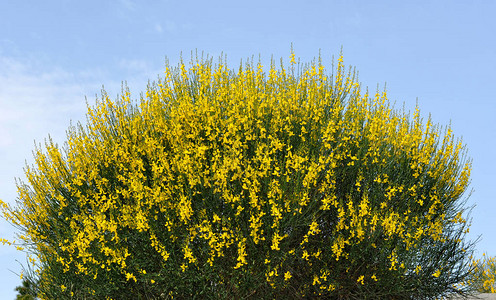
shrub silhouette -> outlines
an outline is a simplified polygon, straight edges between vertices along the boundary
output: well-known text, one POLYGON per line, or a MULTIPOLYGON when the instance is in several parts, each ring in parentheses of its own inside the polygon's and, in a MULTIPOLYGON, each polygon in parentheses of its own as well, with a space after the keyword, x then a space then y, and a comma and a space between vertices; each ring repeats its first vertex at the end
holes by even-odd
POLYGON ((64 147, 59 147, 50 140, 35 150, 35 165, 26 167, 27 183, 20 183, 17 207, 4 206, 3 216, 21 229, 20 239, 37 260, 39 297, 54 299, 74 298, 99 299, 211 298, 292 299, 304 298, 357 299, 426 299, 469 292, 463 284, 473 267, 470 262, 473 244, 463 240, 468 227, 464 193, 468 185, 471 165, 460 140, 455 139, 450 128, 437 126, 429 119, 424 123, 417 108, 413 115, 391 108, 385 91, 371 96, 360 87, 354 72, 345 70, 341 55, 333 74, 328 75, 320 59, 306 65, 297 64, 291 52, 289 69, 272 63, 268 71, 250 61, 236 71, 228 68, 224 59, 213 65, 211 58, 194 58, 188 67, 182 61, 176 69, 167 66, 164 78, 150 85, 138 101, 132 101, 129 89, 123 88, 122 95, 113 102, 104 91, 96 106, 88 108, 87 124, 70 127, 64 147))

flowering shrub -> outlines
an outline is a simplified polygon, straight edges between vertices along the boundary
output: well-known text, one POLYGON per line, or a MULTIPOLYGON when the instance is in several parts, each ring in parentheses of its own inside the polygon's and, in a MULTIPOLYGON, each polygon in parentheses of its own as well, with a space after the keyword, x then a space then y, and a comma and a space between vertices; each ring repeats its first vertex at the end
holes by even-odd
POLYGON ((474 259, 473 263, 475 267, 473 277, 474 278, 467 283, 471 285, 479 292, 482 293, 496 293, 496 257, 489 257, 484 253, 482 259, 474 259))
POLYGON ((21 229, 20 239, 36 261, 39 293, 42 298, 143 298, 172 297, 280 299, 314 297, 351 298, 429 298, 468 291, 461 286, 471 271, 470 256, 473 245, 462 240, 468 229, 462 197, 468 185, 471 165, 466 159, 461 141, 455 139, 450 128, 440 128, 428 119, 424 124, 417 108, 412 116, 390 107, 385 91, 371 96, 360 87, 354 72, 346 72, 341 57, 333 74, 328 75, 320 60, 304 66, 296 63, 292 52, 289 68, 272 64, 266 73, 261 64, 247 63, 235 71, 228 68, 222 58, 215 66, 210 59, 195 59, 188 67, 181 62, 177 68, 167 66, 164 78, 149 86, 139 101, 133 101, 127 89, 113 102, 104 91, 100 102, 88 109, 86 125, 79 124, 68 130, 66 144, 61 148, 50 141, 35 151, 36 164, 26 168, 27 183, 20 184, 17 207, 3 206, 3 216, 21 229))

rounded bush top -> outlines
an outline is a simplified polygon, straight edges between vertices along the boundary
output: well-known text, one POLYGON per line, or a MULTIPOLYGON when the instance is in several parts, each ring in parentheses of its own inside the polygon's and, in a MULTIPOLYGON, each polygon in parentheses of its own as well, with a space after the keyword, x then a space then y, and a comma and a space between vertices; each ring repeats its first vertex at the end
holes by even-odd
POLYGON ((304 66, 296 63, 292 52, 289 67, 276 68, 273 62, 267 72, 260 63, 248 62, 235 71, 228 68, 222 58, 215 66, 210 58, 193 60, 188 67, 181 62, 177 68, 167 66, 164 78, 150 85, 139 101, 133 101, 127 88, 115 102, 104 91, 97 105, 88 108, 87 124, 70 128, 63 151, 49 140, 45 149, 35 151, 36 165, 25 170, 29 183, 19 185, 19 206, 6 217, 24 230, 22 238, 40 260, 39 292, 46 297, 60 297, 64 295, 128 297, 130 291, 144 297, 177 296, 181 298, 196 296, 215 298, 296 298, 322 296, 343 297, 432 297, 463 289, 454 289, 468 274, 465 262, 471 246, 464 243, 462 237, 467 228, 461 197, 469 183, 470 161, 466 161, 461 141, 456 141, 449 128, 443 131, 429 119, 424 125, 417 108, 412 117, 389 106, 386 91, 371 96, 360 87, 354 72, 346 72, 340 55, 335 72, 328 76, 320 59, 304 66))

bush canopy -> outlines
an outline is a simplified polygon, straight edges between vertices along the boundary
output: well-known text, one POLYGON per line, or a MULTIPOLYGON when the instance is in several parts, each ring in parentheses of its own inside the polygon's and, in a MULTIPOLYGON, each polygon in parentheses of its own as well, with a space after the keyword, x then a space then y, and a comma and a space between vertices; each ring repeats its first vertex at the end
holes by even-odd
POLYGON ((469 183, 471 165, 461 140, 455 138, 450 128, 423 121, 418 108, 412 113, 394 109, 389 103, 385 90, 371 95, 359 85, 354 69, 345 70, 342 55, 330 75, 319 59, 304 65, 297 62, 292 51, 288 68, 272 61, 269 69, 249 60, 236 70, 230 69, 221 57, 215 65, 211 58, 193 57, 188 67, 181 61, 175 69, 166 64, 165 76, 150 84, 138 100, 133 100, 126 86, 117 100, 111 100, 104 90, 95 107, 88 106, 87 123, 69 127, 65 144, 61 147, 49 140, 34 151, 35 164, 26 168, 27 182, 19 182, 17 206, 3 205, 3 216, 20 229, 19 238, 31 257, 38 296, 48 299, 156 299, 160 298, 193 299, 294 299, 319 297, 333 299, 427 299, 468 292, 463 284, 470 274, 473 243, 463 240, 468 228, 465 192, 469 183))

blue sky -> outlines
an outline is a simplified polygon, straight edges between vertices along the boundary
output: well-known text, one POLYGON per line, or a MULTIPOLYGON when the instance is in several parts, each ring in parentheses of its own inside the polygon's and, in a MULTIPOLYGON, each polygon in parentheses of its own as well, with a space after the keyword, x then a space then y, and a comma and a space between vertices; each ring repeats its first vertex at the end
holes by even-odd
MULTIPOLYGON (((496 162, 494 158, 496 143, 496 105, 494 87, 496 80, 496 32, 496 1, 334 1, 257 1, 223 1, 161 0, 81 1, 55 1, 0 1, 0 199, 14 204, 16 196, 15 177, 22 178, 25 162, 31 162, 34 142, 42 142, 50 134, 56 142, 63 143, 69 122, 85 121, 86 97, 91 105, 103 84, 111 96, 117 96, 122 81, 127 81, 135 96, 145 90, 147 81, 155 79, 162 74, 166 55, 172 64, 177 64, 181 51, 186 61, 196 48, 215 57, 224 52, 231 67, 237 68, 241 59, 260 55, 263 62, 269 62, 270 56, 288 58, 292 42, 296 55, 305 63, 320 53, 330 72, 332 59, 343 49, 345 63, 357 67, 360 82, 374 91, 386 83, 390 100, 411 110, 418 103, 424 117, 430 114, 435 122, 452 125, 455 135, 463 138, 473 162, 471 187, 474 191, 467 204, 476 204, 469 238, 483 237, 477 246, 478 251, 496 256, 496 202, 494 190, 496 162)), ((21 271, 17 260, 24 263, 26 258, 9 247, 0 246, 0 290, 6 298, 14 299, 14 287, 20 283, 18 276, 12 273, 21 271)), ((0 224, 0 237, 12 237, 14 229, 2 220, 0 224)))

